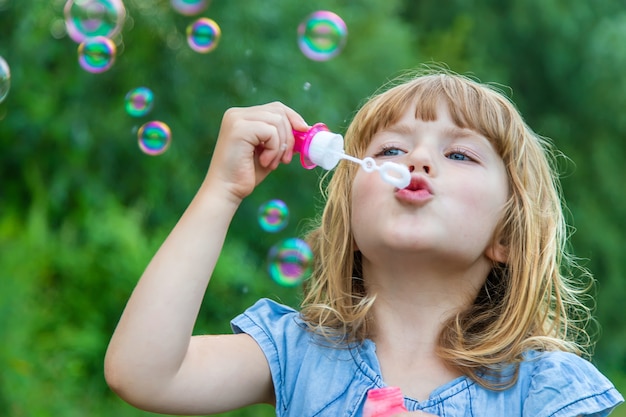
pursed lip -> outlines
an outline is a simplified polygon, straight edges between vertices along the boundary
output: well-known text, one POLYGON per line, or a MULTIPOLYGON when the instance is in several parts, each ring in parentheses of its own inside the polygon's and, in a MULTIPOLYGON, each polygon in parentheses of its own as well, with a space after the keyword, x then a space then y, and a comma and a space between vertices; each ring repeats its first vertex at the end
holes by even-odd
POLYGON ((427 179, 421 176, 413 176, 408 186, 402 189, 397 189, 395 193, 396 197, 400 200, 412 203, 419 203, 427 201, 431 199, 433 195, 432 187, 427 179))

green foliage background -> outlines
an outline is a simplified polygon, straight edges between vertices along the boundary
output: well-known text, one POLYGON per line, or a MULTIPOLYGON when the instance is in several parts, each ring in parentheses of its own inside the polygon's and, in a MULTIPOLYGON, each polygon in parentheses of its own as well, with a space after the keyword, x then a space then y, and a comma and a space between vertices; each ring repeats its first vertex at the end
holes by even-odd
MULTIPOLYGON (((597 278, 597 316, 602 328, 594 361, 624 393, 626 389, 626 334, 624 327, 626 200, 624 196, 626 109, 626 6, 618 1, 500 0, 419 0, 232 1, 216 0, 201 15, 216 19, 224 33, 217 49, 206 56, 192 51, 184 40, 185 27, 195 18, 175 14, 167 0, 125 0, 128 13, 115 66, 103 74, 88 74, 77 65, 76 44, 57 30, 63 27, 63 0, 0 0, 0 54, 11 67, 12 83, 8 97, 0 105, 0 343, 0 411, 9 417, 52 416, 149 416, 120 401, 106 386, 101 371, 106 345, 129 294, 147 262, 189 202, 206 171, 223 112, 231 106, 244 106, 279 100, 298 110, 310 123, 322 121, 342 133, 358 105, 388 78, 425 63, 444 63, 453 70, 503 85, 537 133, 551 138, 571 160, 564 164, 563 186, 576 230, 571 244, 597 278), (348 24, 348 43, 341 55, 325 63, 308 60, 296 46, 296 26, 310 12, 324 9, 338 13, 348 24), (162 156, 152 157, 139 152, 134 135, 138 127, 150 118, 165 121, 173 131, 172 147, 162 156), (124 113, 124 95, 132 88, 144 85, 155 91, 155 108, 147 118, 135 119, 124 113)), ((229 331, 229 320, 262 295, 294 305, 298 303, 299 291, 274 285, 264 272, 265 252, 279 238, 296 236, 321 205, 318 170, 306 171, 295 162, 279 168, 241 207, 229 232, 228 241, 205 300, 196 332, 229 331), (276 236, 262 232, 255 222, 257 206, 271 198, 284 199, 291 209, 290 227, 276 236)), ((229 413, 224 416, 273 416, 271 407, 260 406, 229 413)), ((626 415, 622 407, 614 415, 626 415)))

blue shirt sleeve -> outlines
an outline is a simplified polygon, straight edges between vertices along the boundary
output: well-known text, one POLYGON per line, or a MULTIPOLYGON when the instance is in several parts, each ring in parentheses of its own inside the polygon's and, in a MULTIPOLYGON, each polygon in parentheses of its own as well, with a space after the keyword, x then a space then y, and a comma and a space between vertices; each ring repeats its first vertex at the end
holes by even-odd
POLYGON ((267 299, 262 299, 231 321, 231 325, 235 333, 247 333, 257 342, 264 353, 269 365, 276 397, 276 416, 294 417, 329 416, 336 417, 359 416, 358 412, 364 401, 367 390, 373 386, 374 382, 370 376, 362 372, 362 360, 355 361, 355 350, 345 347, 338 348, 313 334, 308 328, 297 311, 289 307, 267 299))
POLYGON ((292 308, 267 299, 261 299, 243 313, 232 320, 231 325, 234 333, 246 333, 253 337, 264 353, 269 365, 275 390, 277 408, 286 408, 291 395, 286 392, 287 362, 297 362, 299 358, 292 356, 297 356, 300 350, 295 348, 301 338, 305 335, 304 331, 298 323, 299 314, 292 308), (286 357, 286 352, 291 352, 292 357, 286 357), (291 345, 295 349, 290 349, 291 345))
MULTIPOLYGON (((587 416, 599 417, 608 416, 613 409, 624 400, 609 380, 603 375, 589 362, 573 354, 564 352, 548 352, 546 353, 536 353, 536 359, 526 362, 527 367, 533 367, 527 376, 530 380, 527 396, 524 401, 524 417, 564 417, 587 416)), ((524 369, 520 369, 520 378, 523 378, 524 369)))

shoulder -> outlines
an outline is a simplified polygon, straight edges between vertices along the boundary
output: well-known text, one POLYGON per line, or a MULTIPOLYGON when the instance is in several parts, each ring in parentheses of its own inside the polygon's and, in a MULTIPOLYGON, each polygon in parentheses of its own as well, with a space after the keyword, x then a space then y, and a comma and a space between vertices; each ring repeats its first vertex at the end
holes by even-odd
POLYGON ((611 382, 590 362, 574 354, 566 352, 537 352, 533 351, 526 354, 524 360, 520 365, 518 383, 524 393, 523 406, 525 416, 573 416, 584 415, 603 416, 608 415, 613 408, 623 401, 622 397, 617 391, 611 382))
POLYGON ((299 313, 294 308, 274 301, 269 299, 264 298, 259 300, 245 311, 231 321, 231 327, 235 333, 245 333, 249 334, 261 344, 265 343, 278 344, 277 338, 290 339, 299 338, 304 336, 308 333, 299 313))
POLYGON ((298 312, 295 309, 291 307, 266 298, 260 299, 243 313, 243 315, 255 315, 263 312, 264 315, 269 314, 276 316, 281 316, 295 314, 298 312))
POLYGON ((359 364, 355 361, 353 350, 332 345, 309 330, 298 311, 288 306, 266 299, 261 299, 230 322, 235 333, 247 333, 258 343, 268 362, 275 390, 277 415, 286 416, 340 415, 348 410, 357 409, 367 389, 373 382, 359 370, 359 364))

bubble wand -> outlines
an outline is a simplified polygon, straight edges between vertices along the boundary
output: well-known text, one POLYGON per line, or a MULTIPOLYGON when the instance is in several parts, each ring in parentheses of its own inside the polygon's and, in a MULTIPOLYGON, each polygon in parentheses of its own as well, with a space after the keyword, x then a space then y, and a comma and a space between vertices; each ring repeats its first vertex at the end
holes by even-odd
POLYGON ((334 169, 341 159, 349 160, 358 164, 367 172, 377 171, 383 180, 392 185, 398 188, 404 188, 408 186, 411 180, 409 168, 404 165, 388 161, 379 166, 373 158, 369 157, 362 159, 357 158, 349 155, 344 152, 344 141, 342 136, 338 134, 330 132, 327 126, 322 123, 316 123, 307 132, 293 131, 295 140, 294 147, 294 151, 300 153, 300 160, 303 167, 309 169, 319 166, 327 170, 334 169))

